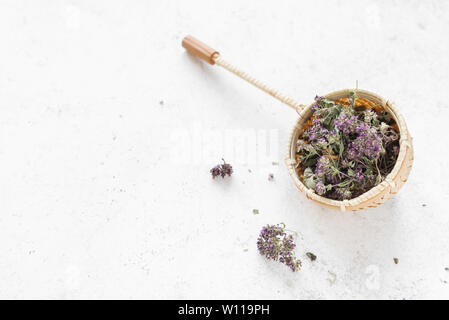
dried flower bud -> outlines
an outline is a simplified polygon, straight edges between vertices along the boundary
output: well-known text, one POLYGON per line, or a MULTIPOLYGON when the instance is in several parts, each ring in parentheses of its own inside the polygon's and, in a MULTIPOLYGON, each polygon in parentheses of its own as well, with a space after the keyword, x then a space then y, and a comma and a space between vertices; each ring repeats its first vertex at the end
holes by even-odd
POLYGON ((226 163, 224 159, 222 159, 224 163, 221 166, 221 176, 224 178, 226 175, 231 176, 233 172, 233 169, 231 165, 227 163, 226 163))
POLYGON ((210 170, 210 171, 212 175, 213 180, 214 179, 218 176, 221 175, 221 170, 219 165, 218 165, 214 167, 210 170))
POLYGON ((315 190, 318 195, 324 195, 326 191, 326 188, 323 182, 322 181, 318 181, 315 186, 315 190))
POLYGON ((221 160, 223 160, 223 164, 213 167, 210 171, 212 175, 212 178, 216 179, 214 178, 220 175, 223 179, 226 175, 231 176, 233 172, 233 169, 231 165, 227 163, 226 163, 224 159, 221 160))

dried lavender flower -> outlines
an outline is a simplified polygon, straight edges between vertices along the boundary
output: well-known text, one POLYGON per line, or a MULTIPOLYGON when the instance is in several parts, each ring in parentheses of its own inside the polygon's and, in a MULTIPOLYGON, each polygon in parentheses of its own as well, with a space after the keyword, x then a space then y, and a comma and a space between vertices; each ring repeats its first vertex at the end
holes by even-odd
POLYGON ((268 178, 269 182, 270 181, 274 180, 274 174, 273 173, 269 173, 268 178))
POLYGON ((301 261, 295 258, 294 249, 296 246, 292 235, 286 233, 285 224, 278 224, 276 225, 268 225, 263 227, 257 241, 257 246, 260 254, 264 255, 266 258, 284 263, 293 271, 298 271, 301 266, 301 261))

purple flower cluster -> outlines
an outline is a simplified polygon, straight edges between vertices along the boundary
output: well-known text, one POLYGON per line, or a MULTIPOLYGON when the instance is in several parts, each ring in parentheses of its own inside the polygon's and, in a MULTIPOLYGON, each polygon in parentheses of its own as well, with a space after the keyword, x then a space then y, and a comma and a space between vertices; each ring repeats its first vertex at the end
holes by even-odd
POLYGON ((331 167, 330 159, 327 157, 323 155, 317 161, 315 172, 314 172, 318 179, 322 179, 323 178, 330 173, 331 167))
POLYGON ((360 165, 356 167, 354 171, 354 178, 355 178, 357 182, 362 183, 365 177, 364 176, 362 171, 362 167, 360 165))
POLYGON ((324 195, 326 191, 326 188, 323 182, 324 181, 318 181, 315 186, 315 190, 318 195, 324 195))
POLYGON ((212 175, 213 180, 214 179, 218 176, 221 176, 223 179, 226 175, 231 176, 233 172, 233 169, 231 165, 227 163, 226 163, 224 159, 221 160, 223 160, 223 164, 213 167, 210 171, 212 175))
POLYGON ((320 109, 322 104, 319 102, 321 101, 325 98, 324 97, 316 95, 314 101, 315 99, 315 103, 312 106, 313 111, 316 111, 320 109))
POLYGON ((293 271, 298 271, 301 265, 301 261, 295 258, 294 251, 296 246, 294 242, 293 236, 286 234, 285 225, 281 225, 268 225, 263 227, 257 241, 257 246, 260 254, 264 255, 266 258, 284 263, 293 271))
POLYGON ((358 129, 359 125, 359 121, 357 116, 353 114, 353 109, 349 108, 345 108, 340 114, 334 121, 335 128, 347 135, 354 132, 358 129))
POLYGON ((358 104, 356 94, 349 93, 349 105, 343 105, 322 97, 316 96, 313 108, 312 122, 299 137, 298 141, 297 158, 299 162, 298 170, 304 184, 319 195, 338 200, 351 199, 360 195, 380 183, 393 168, 399 153, 399 133, 392 127, 395 123, 388 113, 369 107, 358 104))
POLYGON ((324 126, 323 128, 322 121, 318 118, 317 118, 312 121, 312 125, 307 129, 306 134, 309 140, 315 140, 319 138, 325 137, 329 132, 324 126))
POLYGON ((364 130, 359 130, 359 134, 357 138, 349 144, 347 155, 348 159, 355 160, 359 160, 365 156, 371 159, 377 160, 383 150, 382 143, 381 139, 375 130, 368 128, 370 129, 364 130))

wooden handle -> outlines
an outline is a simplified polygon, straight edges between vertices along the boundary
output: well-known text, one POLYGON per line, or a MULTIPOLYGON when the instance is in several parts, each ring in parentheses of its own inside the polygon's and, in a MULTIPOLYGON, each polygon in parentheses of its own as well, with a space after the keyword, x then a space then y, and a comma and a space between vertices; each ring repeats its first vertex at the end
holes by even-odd
POLYGON ((187 51, 214 66, 215 62, 213 59, 214 55, 219 54, 216 50, 212 48, 193 37, 189 35, 182 40, 182 45, 187 51))
POLYGON ((217 51, 193 37, 189 35, 184 38, 181 45, 189 52, 212 65, 216 64, 222 67, 255 86, 296 110, 300 114, 305 107, 305 106, 272 88, 224 60, 217 51))

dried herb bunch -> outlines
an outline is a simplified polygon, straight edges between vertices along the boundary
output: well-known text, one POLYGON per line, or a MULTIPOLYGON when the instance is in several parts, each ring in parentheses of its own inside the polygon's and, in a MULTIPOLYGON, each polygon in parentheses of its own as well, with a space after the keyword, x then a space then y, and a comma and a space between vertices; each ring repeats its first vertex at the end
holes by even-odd
POLYGON ((298 173, 307 187, 313 189, 318 194, 327 198, 338 200, 352 199, 362 194, 382 182, 393 168, 399 153, 399 133, 394 129, 398 127, 395 122, 385 110, 379 106, 371 107, 359 102, 352 91, 347 99, 341 99, 336 102, 322 97, 316 97, 313 107, 313 114, 306 127, 299 137, 297 144, 298 173))
POLYGON ((214 180, 217 176, 221 176, 223 179, 226 175, 231 176, 233 172, 233 169, 231 165, 227 163, 226 163, 224 159, 222 159, 223 163, 224 164, 220 164, 212 168, 210 171, 211 175, 214 180))
POLYGON ((291 234, 287 234, 287 230, 285 224, 281 223, 282 224, 264 226, 261 231, 257 242, 257 246, 260 254, 264 255, 266 258, 280 262, 288 266, 293 271, 298 271, 301 266, 301 261, 295 257, 294 250, 296 246, 293 236, 291 234))

